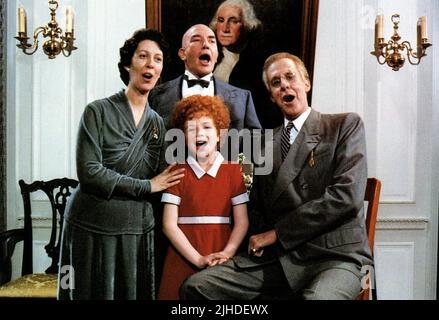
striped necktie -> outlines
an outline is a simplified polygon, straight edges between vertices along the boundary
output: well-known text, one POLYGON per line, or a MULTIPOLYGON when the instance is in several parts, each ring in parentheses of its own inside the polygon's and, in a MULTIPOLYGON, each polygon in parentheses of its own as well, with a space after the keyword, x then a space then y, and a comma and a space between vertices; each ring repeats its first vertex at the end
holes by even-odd
POLYGON ((288 153, 289 150, 291 145, 290 142, 290 136, 291 130, 294 126, 294 131, 295 129, 293 122, 294 121, 289 121, 286 127, 285 126, 282 132, 281 141, 282 162, 285 158, 288 153))

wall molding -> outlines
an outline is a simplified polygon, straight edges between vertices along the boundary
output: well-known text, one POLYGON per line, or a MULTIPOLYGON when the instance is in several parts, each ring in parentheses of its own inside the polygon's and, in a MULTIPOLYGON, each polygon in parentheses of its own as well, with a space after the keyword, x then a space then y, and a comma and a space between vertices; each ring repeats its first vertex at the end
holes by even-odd
MULTIPOLYGON (((415 217, 395 217, 391 218, 382 218, 377 220, 376 230, 425 230, 430 222, 428 218, 423 217, 419 218, 415 217)), ((37 215, 32 217, 33 227, 36 228, 51 228, 51 217, 37 215)), ((19 228, 24 226, 24 217, 20 215, 17 219, 19 228)))
MULTIPOLYGON (((32 223, 33 229, 51 229, 52 227, 52 219, 51 217, 41 216, 32 216, 32 223)), ((24 228, 24 216, 21 216, 17 217, 18 226, 16 227, 20 228, 24 228)), ((59 219, 57 219, 57 225, 59 225, 59 219)))
POLYGON ((415 255, 415 242, 377 242, 375 245, 375 249, 376 285, 378 300, 410 300, 414 298, 415 255))
POLYGON ((376 230, 426 230, 428 225, 431 221, 427 218, 423 217, 420 218, 416 217, 391 217, 387 218, 382 218, 377 220, 376 230))

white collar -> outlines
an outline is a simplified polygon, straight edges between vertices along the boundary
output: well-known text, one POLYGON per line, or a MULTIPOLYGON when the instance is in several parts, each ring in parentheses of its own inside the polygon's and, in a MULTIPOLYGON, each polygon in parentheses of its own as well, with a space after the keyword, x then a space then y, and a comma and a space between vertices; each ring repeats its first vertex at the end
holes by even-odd
POLYGON ((189 80, 196 79, 200 79, 205 80, 209 82, 212 80, 212 73, 210 73, 205 76, 201 78, 199 78, 190 72, 191 71, 185 70, 185 75, 187 75, 189 80))
POLYGON ((206 174, 210 175, 211 177, 215 178, 223 161, 224 161, 224 156, 223 158, 222 154, 217 151, 216 157, 212 166, 207 172, 204 171, 193 156, 189 155, 187 158, 187 162, 197 177, 199 179, 205 175, 206 174))
MULTIPOLYGON (((298 130, 296 131, 299 132, 303 126, 306 120, 311 112, 312 109, 308 106, 307 108, 300 116, 293 120, 294 127, 298 130)), ((284 118, 284 127, 286 127, 289 121, 288 119, 284 118)))

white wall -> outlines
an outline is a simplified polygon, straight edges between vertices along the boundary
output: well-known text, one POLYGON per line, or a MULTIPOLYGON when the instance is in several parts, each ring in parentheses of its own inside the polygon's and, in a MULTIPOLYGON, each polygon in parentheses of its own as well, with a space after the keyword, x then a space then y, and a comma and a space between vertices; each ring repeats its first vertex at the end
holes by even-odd
POLYGON ((427 15, 431 42, 438 44, 437 24, 439 11, 437 1, 389 0, 359 0, 355 1, 339 0, 320 0, 320 9, 313 97, 313 107, 324 112, 338 112, 353 111, 359 113, 365 121, 367 140, 369 176, 375 176, 383 181, 377 227, 375 255, 378 297, 382 299, 433 299, 435 295, 439 180, 437 172, 438 156, 438 109, 437 93, 433 90, 435 81, 437 89, 439 51, 437 44, 430 48, 419 66, 413 66, 408 63, 398 72, 393 71, 387 66, 381 66, 370 53, 373 49, 375 15, 385 14, 385 38, 389 40, 392 30, 391 14, 398 13, 402 16, 399 31, 403 39, 416 45, 416 24, 419 16, 427 15))
MULTIPOLYGON (((124 87, 119 75, 117 64, 119 57, 119 49, 135 30, 145 26, 145 0, 88 0, 70 0, 62 1, 57 12, 57 19, 62 29, 65 25, 62 8, 71 4, 75 11, 75 45, 79 48, 68 58, 61 55, 50 61, 41 48, 33 56, 24 55, 15 45, 17 8, 20 3, 27 10, 28 35, 37 27, 47 23, 49 18, 49 10, 46 1, 19 0, 8 3, 8 23, 9 29, 8 58, 10 62, 8 70, 8 165, 8 229, 14 228, 22 224, 23 209, 18 184, 20 178, 28 182, 41 179, 45 180, 63 176, 76 177, 75 158, 76 133, 81 114, 87 103, 114 93, 124 87)), ((47 217, 42 209, 47 206, 37 194, 31 202, 36 206, 37 225, 44 230, 47 225, 47 217)), ((35 251, 42 250, 41 243, 35 240, 35 251)), ((37 272, 41 263, 37 261, 36 266, 37 272)), ((14 270, 15 277, 21 270, 14 270)), ((40 46, 44 42, 40 36, 40 46)))

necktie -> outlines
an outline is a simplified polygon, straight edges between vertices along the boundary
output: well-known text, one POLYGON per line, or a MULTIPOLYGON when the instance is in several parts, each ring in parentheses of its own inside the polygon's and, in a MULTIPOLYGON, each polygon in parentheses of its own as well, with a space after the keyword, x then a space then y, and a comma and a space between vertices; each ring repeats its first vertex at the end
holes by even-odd
POLYGON ((201 87, 205 88, 209 87, 210 82, 206 80, 200 79, 189 79, 187 75, 185 75, 184 78, 185 82, 186 80, 189 88, 190 88, 196 85, 200 85, 201 87))
POLYGON ((281 146, 282 160, 283 162, 285 158, 288 153, 290 146, 291 146, 290 141, 290 136, 291 130, 294 126, 293 121, 289 121, 286 127, 283 129, 281 137, 281 146))

